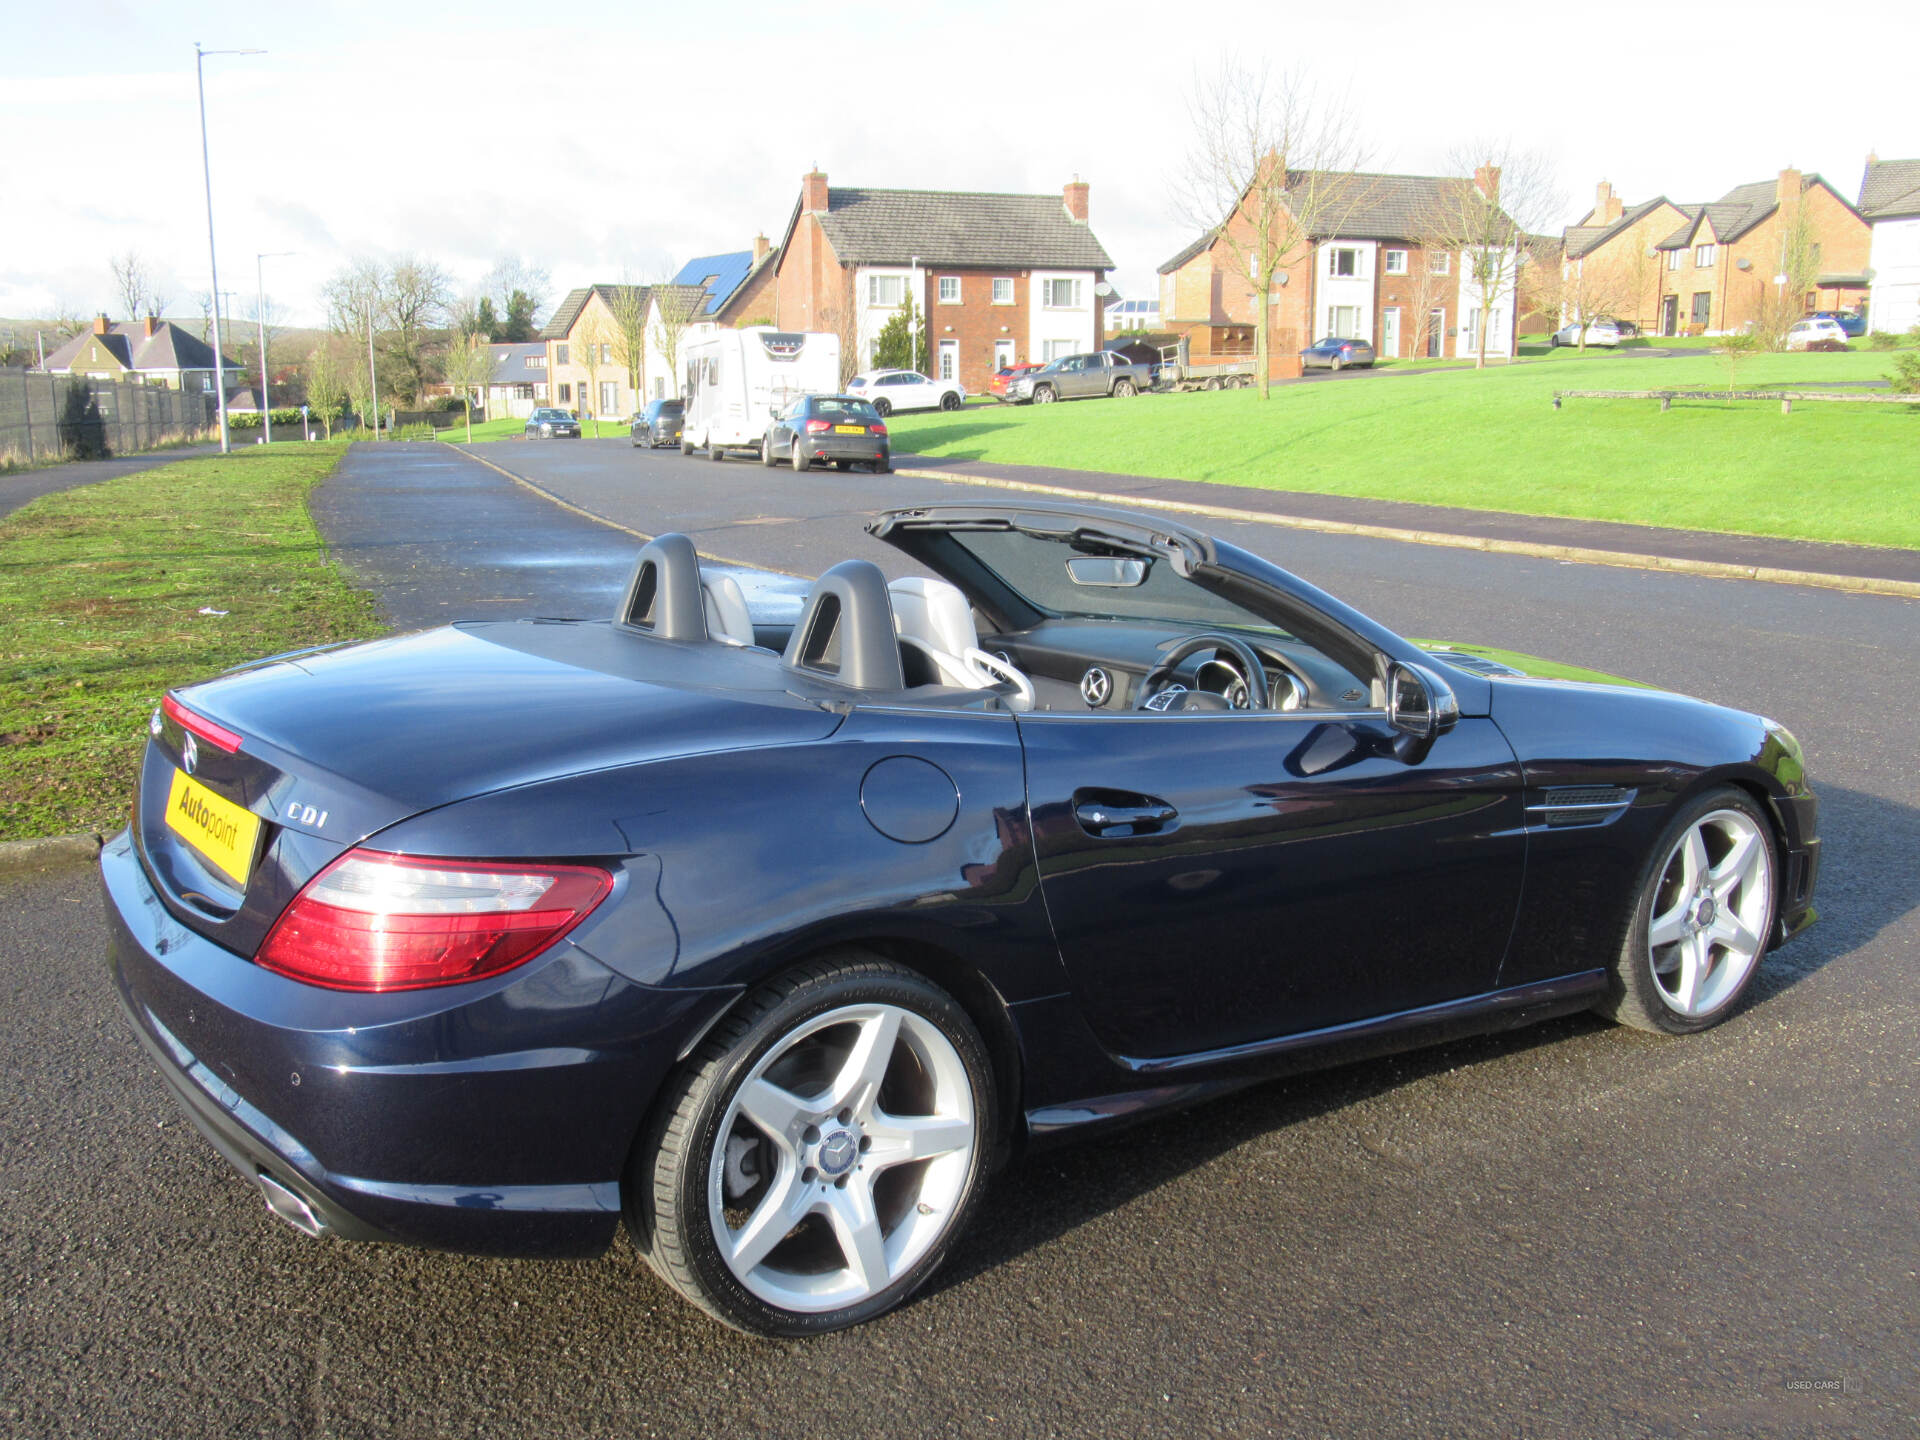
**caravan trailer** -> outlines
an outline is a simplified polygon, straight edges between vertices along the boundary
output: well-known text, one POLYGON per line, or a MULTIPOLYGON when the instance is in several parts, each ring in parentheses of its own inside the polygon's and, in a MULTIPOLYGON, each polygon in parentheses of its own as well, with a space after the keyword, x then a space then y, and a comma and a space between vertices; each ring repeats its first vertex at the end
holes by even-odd
POLYGON ((713 460, 721 460, 728 449, 758 451, 774 413, 802 396, 835 392, 840 380, 840 344, 835 334, 780 331, 766 325, 733 330, 718 330, 686 344, 683 355, 684 426, 680 445, 683 456, 703 448, 713 460))

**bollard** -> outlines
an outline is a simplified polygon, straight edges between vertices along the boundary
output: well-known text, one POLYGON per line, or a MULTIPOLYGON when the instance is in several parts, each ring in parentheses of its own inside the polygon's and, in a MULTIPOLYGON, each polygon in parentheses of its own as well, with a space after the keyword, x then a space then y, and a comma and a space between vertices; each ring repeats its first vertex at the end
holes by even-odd
POLYGON ((1781 402, 1781 412, 1783 416, 1790 414, 1792 403, 1791 398, 1783 396, 1781 402))
POLYGON ((1661 411, 1666 412, 1670 411, 1672 399, 1671 393, 1661 394, 1661 411))

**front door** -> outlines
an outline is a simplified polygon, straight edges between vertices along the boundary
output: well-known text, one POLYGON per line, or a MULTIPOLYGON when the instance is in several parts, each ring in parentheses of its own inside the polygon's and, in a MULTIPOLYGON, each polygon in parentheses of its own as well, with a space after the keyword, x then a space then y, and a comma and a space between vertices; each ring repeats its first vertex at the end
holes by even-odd
POLYGON ((1669 338, 1677 333, 1678 295, 1668 295, 1663 298, 1662 309, 1661 334, 1669 338))
POLYGON ((994 367, 996 371, 1010 367, 1015 363, 1015 348, 1013 340, 995 340, 994 345, 994 367))
POLYGON ((958 379, 959 362, 958 357, 958 341, 943 340, 938 343, 938 363, 937 378, 942 381, 953 381, 958 379))
POLYGON ((1444 354, 1445 324, 1445 310, 1436 308, 1430 311, 1428 317, 1425 353, 1426 358, 1441 358, 1444 354))
POLYGON ((1380 353, 1382 358, 1398 358, 1400 341, 1400 310, 1396 307, 1390 307, 1383 310, 1382 323, 1382 339, 1380 353))
POLYGON ((1442 1002, 1492 989, 1517 910, 1524 854, 1521 778, 1513 752, 1490 719, 1463 719, 1415 763, 1402 758, 1381 715, 1032 712, 1018 716, 1027 761, 1030 811, 1043 891, 1078 1002, 1103 1044, 1121 1056, 1154 1057, 1202 1052, 1442 1002), (1150 817, 1144 834, 1116 822, 1131 812, 1150 817))

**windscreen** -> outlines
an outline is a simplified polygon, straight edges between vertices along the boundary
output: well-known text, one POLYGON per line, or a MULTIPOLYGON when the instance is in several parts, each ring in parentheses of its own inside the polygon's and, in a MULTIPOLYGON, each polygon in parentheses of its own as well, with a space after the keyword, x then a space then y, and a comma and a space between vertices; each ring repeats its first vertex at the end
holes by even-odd
POLYGON ((880 423, 879 416, 870 404, 861 400, 826 397, 818 397, 811 402, 811 412, 815 417, 830 421, 847 421, 865 424, 880 423))
POLYGON ((1141 619, 1207 627, 1223 626, 1275 635, 1285 634, 1276 625, 1179 575, 1165 558, 1139 556, 1146 570, 1141 584, 1130 586, 1090 586, 1074 582, 1067 565, 1076 555, 1113 553, 1099 547, 1077 548, 1068 537, 1043 537, 1014 530, 950 531, 952 541, 965 550, 1036 608, 1051 615, 1079 618, 1141 619))

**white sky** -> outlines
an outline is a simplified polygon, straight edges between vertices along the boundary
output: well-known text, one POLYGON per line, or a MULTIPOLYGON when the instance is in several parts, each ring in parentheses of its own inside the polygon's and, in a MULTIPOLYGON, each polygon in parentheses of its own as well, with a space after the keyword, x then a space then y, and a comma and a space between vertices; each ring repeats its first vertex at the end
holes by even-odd
POLYGON ((1579 218, 1602 177, 1627 199, 1705 200, 1790 165, 1824 174, 1851 200, 1870 148, 1886 158, 1920 157, 1920 112, 1909 77, 1920 62, 1920 3, 1862 0, 1830 13, 1799 3, 1694 7, 1678 30, 1672 5, 1603 0, 1576 7, 1211 0, 860 5, 579 0, 565 7, 472 0, 434 15, 396 4, 0 0, 0 316, 113 309, 109 256, 134 247, 151 265, 176 317, 197 316, 209 269, 192 48, 265 47, 267 55, 207 60, 207 110, 221 279, 235 315, 249 315, 257 252, 299 251, 267 262, 268 294, 293 323, 321 321, 320 285, 353 254, 419 252, 467 283, 515 252, 550 271, 554 294, 596 280, 661 278, 692 255, 747 248, 757 230, 778 241, 805 171, 817 163, 835 184, 1056 193, 1076 172, 1090 182, 1092 227, 1113 257, 1122 294, 1149 294, 1157 265, 1192 238, 1173 205, 1172 182, 1189 141, 1183 97, 1196 68, 1236 59, 1309 68, 1318 84, 1346 92, 1378 169, 1434 173, 1463 141, 1502 137, 1551 157, 1566 197, 1560 224, 1579 218))

